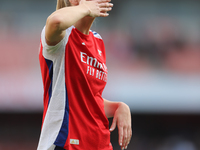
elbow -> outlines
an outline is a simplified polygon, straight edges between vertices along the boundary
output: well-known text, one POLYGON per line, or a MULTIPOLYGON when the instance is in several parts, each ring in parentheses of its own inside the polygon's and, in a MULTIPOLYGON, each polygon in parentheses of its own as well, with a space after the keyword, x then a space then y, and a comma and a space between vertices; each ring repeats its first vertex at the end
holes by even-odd
POLYGON ((46 26, 47 26, 51 28, 53 30, 60 30, 60 25, 61 27, 62 20, 60 16, 55 14, 50 15, 47 19, 46 24, 46 26))

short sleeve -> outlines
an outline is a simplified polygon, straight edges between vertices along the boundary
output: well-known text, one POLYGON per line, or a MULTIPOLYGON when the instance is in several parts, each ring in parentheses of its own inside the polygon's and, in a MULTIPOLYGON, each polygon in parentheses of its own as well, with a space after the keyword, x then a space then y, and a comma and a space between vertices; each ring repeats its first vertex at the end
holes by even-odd
POLYGON ((69 35, 71 32, 71 28, 73 27, 68 28, 66 31, 66 33, 63 39, 58 43, 54 46, 51 46, 46 43, 45 32, 45 27, 44 27, 41 34, 41 41, 43 46, 48 53, 57 53, 55 52, 62 49, 60 48, 61 46, 65 47, 66 42, 67 43, 69 35))

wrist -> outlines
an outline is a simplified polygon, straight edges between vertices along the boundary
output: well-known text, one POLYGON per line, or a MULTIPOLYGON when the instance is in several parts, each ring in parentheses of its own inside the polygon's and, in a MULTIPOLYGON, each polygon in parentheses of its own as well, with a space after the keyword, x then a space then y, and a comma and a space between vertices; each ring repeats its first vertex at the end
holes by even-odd
POLYGON ((118 104, 118 108, 121 107, 128 107, 128 105, 123 102, 119 102, 118 104))
POLYGON ((91 14, 91 10, 84 4, 80 4, 82 5, 79 5, 79 8, 80 6, 83 11, 85 16, 87 16, 91 14))
POLYGON ((122 102, 119 102, 118 107, 117 109, 121 109, 125 112, 130 112, 130 108, 129 107, 126 103, 122 102))

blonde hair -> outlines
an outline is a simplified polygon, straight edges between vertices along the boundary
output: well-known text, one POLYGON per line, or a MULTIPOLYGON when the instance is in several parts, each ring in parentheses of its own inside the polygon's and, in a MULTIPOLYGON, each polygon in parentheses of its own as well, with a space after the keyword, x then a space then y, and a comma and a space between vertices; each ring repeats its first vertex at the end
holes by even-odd
POLYGON ((70 6, 71 5, 69 1, 70 0, 57 0, 57 3, 56 10, 60 9, 64 7, 70 6))

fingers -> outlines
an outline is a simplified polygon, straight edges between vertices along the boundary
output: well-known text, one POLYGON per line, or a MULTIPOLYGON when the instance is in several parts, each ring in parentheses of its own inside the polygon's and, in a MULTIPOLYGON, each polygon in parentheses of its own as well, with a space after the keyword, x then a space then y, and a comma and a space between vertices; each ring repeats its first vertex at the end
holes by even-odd
POLYGON ((87 10, 88 8, 88 12, 89 14, 88 15, 92 17, 107 17, 109 14, 107 12, 112 10, 113 4, 109 2, 112 0, 105 0, 89 1, 81 0, 80 3, 81 4, 85 6, 86 6, 87 10))
POLYGON ((100 11, 103 12, 107 12, 112 10, 112 7, 100 7, 100 11))
POLYGON ((99 6, 103 8, 106 8, 113 7, 113 4, 111 3, 105 2, 107 3, 99 3, 99 6))
POLYGON ((112 10, 113 4, 109 3, 101 3, 99 4, 100 10, 100 16, 105 17, 107 17, 109 14, 107 12, 112 10))
POLYGON ((102 17, 106 17, 110 15, 106 12, 104 13, 105 12, 101 12, 99 16, 102 17))
POLYGON ((122 127, 118 126, 119 138, 119 145, 120 145, 122 150, 127 149, 128 145, 130 142, 132 134, 132 130, 131 127, 121 126, 122 127))
POLYGON ((122 148, 123 144, 122 142, 123 140, 123 127, 122 126, 118 126, 119 138, 119 144, 122 148))
POLYGON ((127 148, 128 138, 127 133, 127 129, 125 127, 123 130, 123 140, 122 147, 126 149, 127 148))
POLYGON ((123 146, 126 150, 128 146, 128 145, 130 142, 132 135, 132 130, 129 126, 126 131, 126 128, 124 132, 125 132, 124 135, 125 133, 124 137, 124 141, 123 143, 124 145, 123 146))
POLYGON ((111 3, 101 3, 99 4, 100 10, 101 12, 105 12, 110 11, 112 10, 113 4, 111 3))
POLYGON ((111 2, 111 0, 97 0, 98 3, 102 3, 111 2))
POLYGON ((113 118, 113 121, 111 126, 109 130, 112 132, 116 127, 117 122, 115 118, 113 118))
POLYGON ((98 3, 99 3, 100 11, 100 16, 105 17, 107 17, 109 14, 107 12, 112 10, 113 4, 108 2, 112 1, 110 0, 99 0, 98 3))
POLYGON ((128 130, 128 138, 127 143, 128 141, 127 145, 130 143, 132 135, 132 131, 131 126, 128 130))
POLYGON ((118 138, 119 146, 120 144, 122 150, 127 149, 127 147, 131 139, 132 134, 131 121, 131 117, 130 110, 128 106, 129 105, 123 104, 125 103, 120 103, 120 104, 115 112, 114 118, 115 117, 117 120, 118 132, 119 140, 118 138))

